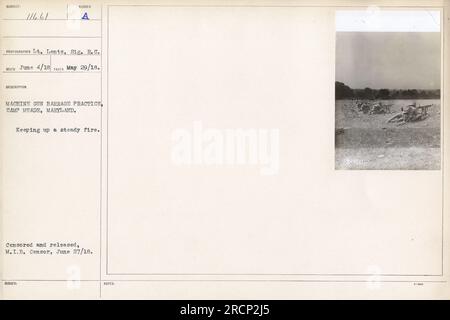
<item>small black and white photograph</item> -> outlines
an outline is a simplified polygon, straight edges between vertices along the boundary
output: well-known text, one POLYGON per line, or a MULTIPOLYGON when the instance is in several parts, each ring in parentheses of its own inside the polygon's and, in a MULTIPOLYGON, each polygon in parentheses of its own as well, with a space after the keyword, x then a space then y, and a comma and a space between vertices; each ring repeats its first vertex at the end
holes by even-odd
POLYGON ((338 11, 336 15, 336 63, 335 86, 335 170, 439 170, 441 161, 441 47, 440 16, 438 11, 385 11, 374 9, 363 11, 338 11))

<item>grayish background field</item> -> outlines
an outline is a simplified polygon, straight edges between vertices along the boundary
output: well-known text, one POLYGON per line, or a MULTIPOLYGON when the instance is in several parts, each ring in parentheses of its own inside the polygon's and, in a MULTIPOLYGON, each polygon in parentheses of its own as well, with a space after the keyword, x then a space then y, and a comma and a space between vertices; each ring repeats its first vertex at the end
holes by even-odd
POLYGON ((384 101, 382 103, 393 104, 390 114, 366 114, 357 111, 350 100, 336 100, 336 106, 335 123, 336 129, 342 129, 336 135, 335 145, 336 149, 335 164, 335 169, 434 169, 440 169, 440 160, 441 156, 440 147, 440 100, 416 100, 417 104, 424 105, 433 104, 429 111, 430 116, 423 121, 411 122, 401 125, 386 122, 402 108, 414 102, 410 100, 398 100, 384 101))

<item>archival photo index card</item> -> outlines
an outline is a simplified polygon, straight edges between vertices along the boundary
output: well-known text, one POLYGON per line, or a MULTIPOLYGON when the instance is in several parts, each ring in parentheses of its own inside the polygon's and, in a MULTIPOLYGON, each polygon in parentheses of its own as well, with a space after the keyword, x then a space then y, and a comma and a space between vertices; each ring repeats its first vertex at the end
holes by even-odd
POLYGON ((2 299, 314 299, 395 299, 450 299, 449 272, 449 98, 449 1, 190 1, 0 1, 1 98, 1 291, 2 299))

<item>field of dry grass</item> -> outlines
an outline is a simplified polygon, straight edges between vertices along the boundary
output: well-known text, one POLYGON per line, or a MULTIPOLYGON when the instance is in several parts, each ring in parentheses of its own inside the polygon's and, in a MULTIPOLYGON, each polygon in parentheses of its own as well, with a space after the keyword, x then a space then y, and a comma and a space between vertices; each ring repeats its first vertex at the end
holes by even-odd
POLYGON ((409 122, 401 125, 386 122, 400 110, 415 101, 408 100, 399 100, 383 101, 384 104, 392 104, 391 114, 365 114, 357 109, 350 100, 337 100, 336 105, 335 123, 336 131, 335 148, 336 146, 335 163, 336 169, 409 169, 414 170, 429 169, 440 170, 440 118, 440 100, 416 100, 418 105, 434 104, 429 110, 430 116, 423 121, 409 122))

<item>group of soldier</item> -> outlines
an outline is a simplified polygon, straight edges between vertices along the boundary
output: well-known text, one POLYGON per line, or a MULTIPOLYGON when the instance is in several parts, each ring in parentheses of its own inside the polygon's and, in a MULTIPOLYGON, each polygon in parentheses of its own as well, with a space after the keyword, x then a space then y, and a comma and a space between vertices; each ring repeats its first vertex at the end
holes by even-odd
MULTIPOLYGON (((413 103, 405 107, 401 107, 401 111, 387 121, 402 124, 408 122, 418 121, 426 119, 429 115, 428 110, 432 105, 428 105, 422 106, 417 104, 417 102, 413 102, 413 103)), ((394 104, 387 104, 380 101, 376 102, 365 100, 357 100, 353 102, 353 107, 356 107, 357 110, 365 114, 391 114, 391 106, 394 104)))

